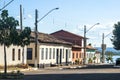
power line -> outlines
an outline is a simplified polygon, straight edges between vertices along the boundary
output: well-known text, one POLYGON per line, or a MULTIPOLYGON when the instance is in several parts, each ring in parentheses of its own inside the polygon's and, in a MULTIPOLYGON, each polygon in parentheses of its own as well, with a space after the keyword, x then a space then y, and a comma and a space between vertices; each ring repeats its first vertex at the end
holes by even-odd
POLYGON ((0 9, 0 11, 1 11, 11 3, 15 0, 11 0, 10 2, 5 5, 5 6, 0 9))

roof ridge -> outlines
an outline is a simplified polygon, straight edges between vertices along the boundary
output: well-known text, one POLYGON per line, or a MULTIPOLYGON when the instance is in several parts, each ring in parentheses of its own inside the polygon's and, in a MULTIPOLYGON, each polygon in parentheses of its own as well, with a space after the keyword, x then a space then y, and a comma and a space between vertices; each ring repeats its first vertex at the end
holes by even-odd
POLYGON ((61 30, 51 33, 51 35, 59 32, 62 31, 69 33, 78 37, 80 37, 85 38, 83 36, 79 35, 76 34, 62 29, 61 30))

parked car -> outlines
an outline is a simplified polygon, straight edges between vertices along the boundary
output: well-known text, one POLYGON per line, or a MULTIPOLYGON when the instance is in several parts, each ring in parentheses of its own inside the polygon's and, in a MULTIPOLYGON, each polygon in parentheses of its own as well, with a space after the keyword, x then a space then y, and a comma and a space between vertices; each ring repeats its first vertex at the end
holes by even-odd
POLYGON ((116 65, 120 65, 120 58, 117 58, 116 61, 116 65))

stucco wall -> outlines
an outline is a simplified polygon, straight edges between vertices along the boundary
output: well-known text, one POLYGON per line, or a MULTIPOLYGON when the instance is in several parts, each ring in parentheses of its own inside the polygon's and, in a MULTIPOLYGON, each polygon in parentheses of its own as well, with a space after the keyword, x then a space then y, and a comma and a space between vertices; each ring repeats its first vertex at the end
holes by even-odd
MULTIPOLYGON (((27 63, 30 64, 34 64, 35 62, 35 43, 29 43, 31 44, 26 47, 28 48, 32 48, 32 60, 27 60, 27 63)), ((39 56, 38 52, 40 50, 36 49, 38 50, 37 52, 37 56, 39 56)), ((39 57, 37 57, 37 64, 39 60, 39 57)), ((39 46, 39 45, 38 44, 38 46, 39 46)))
MULTIPOLYGON (((55 64, 56 62, 56 50, 55 53, 55 57, 53 60, 53 50, 51 51, 51 55, 52 55, 50 60, 49 55, 49 51, 50 53, 49 49, 51 48, 51 49, 55 48, 55 50, 58 49, 60 49, 58 50, 62 49, 62 55, 64 54, 64 57, 62 56, 62 63, 65 63, 66 59, 66 57, 65 52, 66 54, 65 50, 68 49, 70 54, 70 57, 68 59, 69 62, 72 62, 72 55, 71 46, 67 46, 60 44, 55 44, 43 43, 39 43, 38 47, 37 60, 37 64, 51 64, 49 63, 55 64), (45 53, 44 51, 44 59, 41 59, 41 53, 42 55, 41 50, 43 47, 44 49, 48 48, 48 59, 45 59, 46 54, 45 53), (64 49, 64 52, 63 51, 64 49)), ((32 48, 33 52, 32 50, 32 60, 27 60, 27 63, 30 64, 34 64, 35 62, 35 45, 36 44, 32 43, 28 46, 26 47, 28 48, 32 48)), ((58 56, 60 56, 60 50, 58 53, 58 56)))
POLYGON ((56 60, 57 56, 56 58, 57 54, 56 51, 57 53, 56 49, 58 49, 58 55, 60 59, 60 55, 61 53, 62 54, 61 58, 62 57, 61 59, 63 60, 61 60, 63 64, 64 63, 66 62, 66 50, 68 50, 68 62, 72 62, 72 54, 71 49, 72 48, 63 46, 55 45, 40 45, 39 48, 39 64, 44 64, 42 63, 47 64, 53 63, 51 64, 56 64, 56 60), (43 47, 44 49, 48 48, 48 59, 45 59, 46 54, 44 51, 44 59, 41 59, 41 52, 42 54, 41 50, 43 47), (54 54, 55 58, 53 60, 53 47, 55 50, 55 56, 54 54), (51 52, 51 59, 49 58, 50 56, 50 47, 52 49, 51 52), (60 48, 62 52, 60 53, 60 48))
MULTIPOLYGON (((7 61, 7 65, 15 65, 23 63, 23 60, 25 65, 26 63, 26 46, 24 49, 24 60, 21 58, 23 58, 22 54, 23 48, 19 46, 15 46, 11 45, 8 49, 6 46, 6 51, 7 61), (15 50, 15 60, 13 62, 12 57, 12 51, 13 47, 15 50), (18 49, 20 49, 20 60, 18 60, 18 49)), ((4 64, 4 46, 1 46, 0 44, 0 65, 3 66, 4 64)))

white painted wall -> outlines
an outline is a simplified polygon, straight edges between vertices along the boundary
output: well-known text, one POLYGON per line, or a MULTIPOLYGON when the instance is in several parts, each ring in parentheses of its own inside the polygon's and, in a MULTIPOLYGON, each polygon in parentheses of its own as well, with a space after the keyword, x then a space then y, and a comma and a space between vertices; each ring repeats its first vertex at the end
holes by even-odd
POLYGON ((95 54, 96 58, 95 63, 101 63, 100 58, 100 56, 101 58, 100 53, 97 53, 95 54))
POLYGON ((93 61, 94 64, 94 62, 93 57, 96 56, 96 57, 95 63, 100 63, 100 54, 98 52, 97 54, 94 52, 86 52, 86 63, 87 61, 87 64, 90 57, 93 61))
POLYGON ((59 46, 59 45, 57 46, 57 45, 41 45, 39 46, 39 64, 50 64, 50 63, 55 64, 56 63, 56 49, 59 49, 59 56, 60 56, 60 49, 62 49, 62 64, 64 62, 65 63, 66 62, 66 54, 65 54, 66 52, 65 52, 67 48, 69 50, 69 55, 68 56, 70 57, 68 59, 69 62, 72 62, 72 51, 71 51, 71 47, 59 46), (44 48, 44 59, 41 58, 41 54, 43 53, 41 52, 43 47, 44 48), (46 59, 46 48, 48 48, 48 59, 46 59), (51 53, 52 56, 51 56, 51 59, 49 59, 49 56, 50 56, 50 48, 52 49, 52 52, 51 53), (55 49, 55 58, 53 58, 53 48, 55 49), (63 52, 63 50, 65 51, 63 52), (64 58, 63 55, 64 55, 64 58), (70 56, 69 55, 70 55, 70 56))
MULTIPOLYGON (((22 55, 22 51, 23 51, 22 47, 18 46, 14 46, 12 45, 8 48, 6 47, 7 63, 7 65, 14 65, 21 64, 23 59, 22 58, 23 58, 22 55), (13 47, 15 50, 15 60, 13 62, 12 57, 12 51, 13 47), (20 56, 21 59, 19 61, 18 58, 18 50, 19 48, 21 52, 19 53, 21 53, 20 56)), ((1 46, 0 44, 0 65, 3 66, 4 64, 4 46, 1 46)), ((26 46, 24 49, 24 64, 26 64, 26 46)))
POLYGON ((93 59, 95 52, 87 52, 86 50, 86 62, 87 64, 90 57, 93 61, 93 59))

